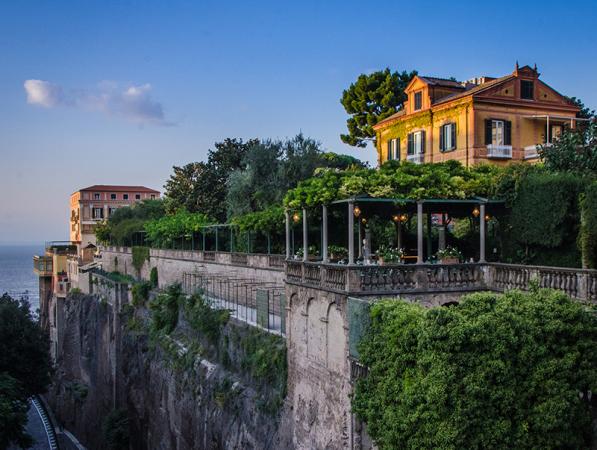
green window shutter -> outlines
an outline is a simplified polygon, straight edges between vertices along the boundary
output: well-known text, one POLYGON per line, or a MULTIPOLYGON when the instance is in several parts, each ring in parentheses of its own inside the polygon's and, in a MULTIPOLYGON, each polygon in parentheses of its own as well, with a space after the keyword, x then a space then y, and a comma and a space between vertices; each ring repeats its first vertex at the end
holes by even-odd
POLYGON ((425 131, 421 131, 421 153, 425 153, 425 149, 426 133, 425 131))
POLYGON ((485 144, 487 145, 492 144, 492 119, 486 119, 485 122, 485 144))
POLYGON ((511 121, 504 121, 504 144, 507 145, 512 145, 511 142, 511 121))
POLYGON ((409 133, 408 135, 407 148, 407 154, 412 155, 414 152, 414 138, 413 133, 409 133))
POLYGON ((439 148, 442 153, 445 149, 445 138, 444 140, 445 125, 441 125, 439 130, 440 130, 439 148))
POLYGON ((400 160, 400 138, 397 138, 396 141, 395 154, 395 158, 396 160, 400 160))
POLYGON ((391 152, 392 148, 392 141, 391 139, 387 141, 387 160, 391 160, 392 156, 391 152))
POLYGON ((452 139, 452 149, 456 149, 457 148, 456 137, 457 137, 456 128, 457 127, 456 123, 452 123, 451 129, 452 139))

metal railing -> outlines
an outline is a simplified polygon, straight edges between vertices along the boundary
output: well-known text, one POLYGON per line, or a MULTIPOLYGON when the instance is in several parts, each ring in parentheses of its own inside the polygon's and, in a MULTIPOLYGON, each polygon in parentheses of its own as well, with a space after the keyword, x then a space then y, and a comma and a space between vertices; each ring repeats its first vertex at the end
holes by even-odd
POLYGON ((487 158, 512 158, 512 145, 502 145, 488 144, 487 147, 487 158))
POLYGON ((219 309, 227 309, 234 318, 249 324, 279 335, 286 336, 286 303, 284 287, 279 284, 240 277, 233 273, 221 274, 199 273, 183 273, 183 291, 188 295, 199 293, 207 300, 211 307, 219 309))

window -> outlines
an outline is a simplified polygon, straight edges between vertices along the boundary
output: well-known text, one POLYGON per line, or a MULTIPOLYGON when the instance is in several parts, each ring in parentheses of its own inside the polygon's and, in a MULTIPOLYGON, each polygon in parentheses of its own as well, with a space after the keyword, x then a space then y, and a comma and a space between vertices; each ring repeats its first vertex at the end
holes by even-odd
POLYGON ((103 208, 99 207, 100 208, 93 208, 92 213, 92 218, 95 219, 103 219, 104 215, 104 211, 103 208))
POLYGON ((98 193, 94 193, 94 200, 100 200, 100 194, 98 193))
POLYGON ((456 147, 456 123, 448 123, 440 127, 440 151, 444 152, 447 151, 454 150, 456 147))
POLYGON ((124 200, 128 200, 129 197, 128 194, 123 194, 123 198, 124 200))
POLYGON ((534 98, 534 82, 531 80, 521 80, 521 98, 524 99, 533 100, 534 98))
POLYGON ((486 145, 501 146, 511 146, 511 122, 506 120, 494 119, 486 119, 485 124, 486 129, 485 132, 485 141, 486 145))
POLYGON ((561 136, 563 129, 562 125, 551 125, 550 128, 550 133, 549 137, 548 142, 552 143, 558 140, 561 136))
POLYGON ((408 142, 407 153, 410 155, 423 154, 425 150, 425 131, 417 131, 408 135, 408 142))
POLYGON ((414 110, 420 110, 422 107, 422 92, 416 92, 414 95, 414 110))
POLYGON ((151 199, 155 199, 156 198, 154 194, 152 194, 151 197, 151 199))
POLYGON ((116 210, 118 208, 110 207, 108 209, 108 217, 111 217, 116 210))
POLYGON ((136 200, 140 200, 141 199, 141 195, 139 194, 135 194, 135 198, 136 200))
POLYGON ((111 201, 112 200, 116 200, 116 194, 110 194, 111 201))
POLYGON ((388 140, 387 145, 387 160, 400 160, 400 141, 397 137, 396 139, 392 139, 388 140))

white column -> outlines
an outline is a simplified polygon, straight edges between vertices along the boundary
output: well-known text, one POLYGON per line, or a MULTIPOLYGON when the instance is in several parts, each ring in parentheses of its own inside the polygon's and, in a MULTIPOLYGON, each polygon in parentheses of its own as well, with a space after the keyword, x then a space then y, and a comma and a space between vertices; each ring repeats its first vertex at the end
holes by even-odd
POLYGON ((324 263, 328 261, 328 225, 327 206, 323 204, 322 209, 322 259, 324 263))
POLYGON ((307 212, 306 208, 303 208, 303 261, 308 261, 308 229, 307 216, 307 212))
POLYGON ((421 264, 424 262, 423 255, 423 204, 420 200, 417 204, 417 264, 421 264))
POLYGON ((354 203, 349 201, 348 206, 348 264, 350 265, 354 264, 354 203))
POLYGON ((288 211, 286 209, 285 214, 285 229, 286 255, 286 259, 290 258, 291 245, 290 244, 290 215, 288 211))
POLYGON ((486 231, 485 208, 485 204, 480 204, 480 255, 479 262, 483 263, 486 262, 486 251, 485 247, 486 231))

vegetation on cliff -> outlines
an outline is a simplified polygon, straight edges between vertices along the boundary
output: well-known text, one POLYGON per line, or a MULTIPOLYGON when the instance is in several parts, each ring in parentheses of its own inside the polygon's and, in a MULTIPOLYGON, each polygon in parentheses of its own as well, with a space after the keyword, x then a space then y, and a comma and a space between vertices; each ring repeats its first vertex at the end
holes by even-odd
POLYGON ((426 309, 418 305, 393 300, 383 301, 372 305, 370 329, 360 346, 361 362, 369 368, 368 376, 358 381, 353 402, 354 411, 367 422, 369 432, 381 448, 590 448, 592 421, 595 413, 591 405, 591 393, 597 389, 597 320, 595 310, 572 301, 560 292, 535 289, 528 293, 513 291, 506 294, 483 293, 466 296, 459 306, 426 309))
POLYGON ((16 300, 5 294, 0 297, 0 449, 6 448, 12 443, 26 448, 31 442, 24 428, 27 421, 28 397, 45 392, 50 382, 51 365, 49 351, 49 341, 32 315, 29 303, 25 300, 16 300))

